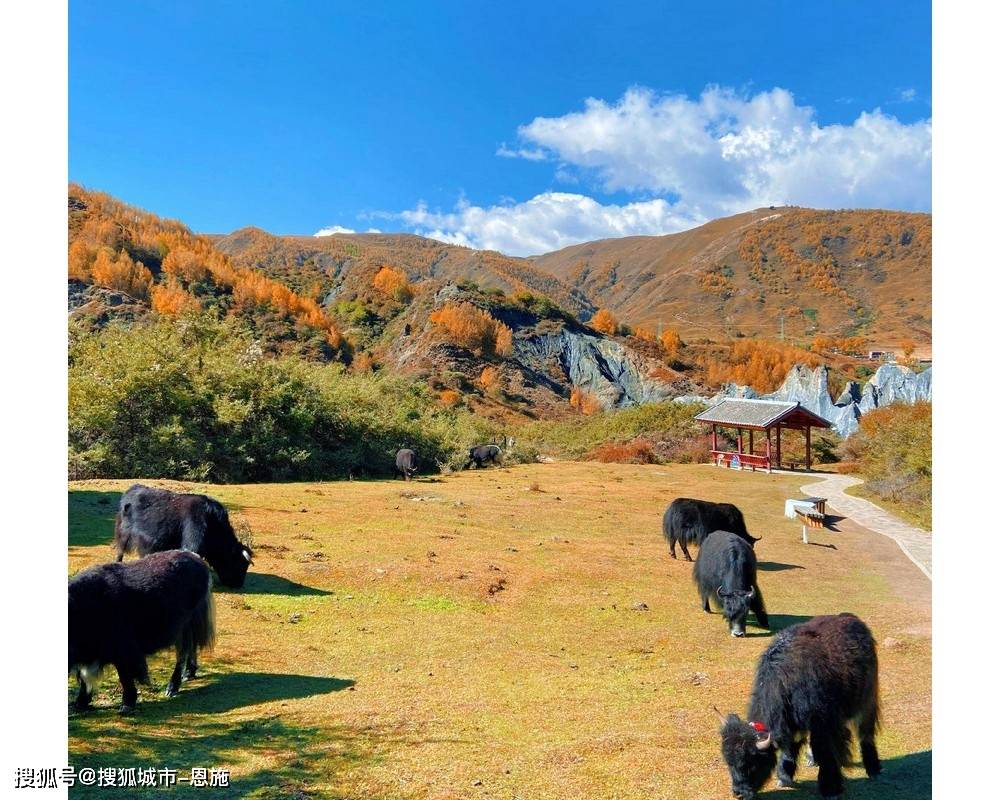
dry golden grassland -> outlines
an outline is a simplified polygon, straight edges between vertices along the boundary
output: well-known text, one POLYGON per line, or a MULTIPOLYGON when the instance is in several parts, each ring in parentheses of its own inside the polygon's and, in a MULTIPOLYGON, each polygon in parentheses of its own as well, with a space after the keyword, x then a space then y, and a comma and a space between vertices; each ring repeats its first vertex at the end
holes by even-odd
MULTIPOLYGON (((203 656, 203 673, 171 700, 143 688, 135 717, 117 716, 119 690, 113 669, 106 674, 91 712, 69 717, 70 763, 79 767, 224 766, 233 772, 229 790, 180 790, 180 796, 272 798, 611 798, 731 798, 712 705, 744 714, 757 656, 771 642, 770 633, 749 626, 747 639, 732 639, 721 617, 700 610, 688 562, 670 560, 660 531, 663 508, 678 495, 737 502, 757 536, 761 587, 776 630, 815 615, 852 610, 869 624, 880 644, 885 774, 870 784, 859 767, 849 769, 847 795, 853 798, 930 798, 931 659, 929 583, 888 540, 843 521, 803 545, 798 524, 782 517, 783 499, 799 495, 797 477, 732 472, 701 465, 643 466, 566 462, 473 471, 423 480, 215 486, 148 481, 215 495, 252 526, 257 554, 244 591, 216 590, 218 639, 214 652, 203 656)), ((117 499, 130 481, 87 481, 70 484, 70 572, 108 559, 117 499)), ((816 769, 801 767, 799 788, 779 792, 782 798, 815 797, 816 769)), ((73 796, 161 797, 163 790, 76 790, 73 796)), ((150 660, 156 688, 165 686, 173 655, 167 652, 150 660)), ((779 797, 772 783, 763 796, 779 797)))

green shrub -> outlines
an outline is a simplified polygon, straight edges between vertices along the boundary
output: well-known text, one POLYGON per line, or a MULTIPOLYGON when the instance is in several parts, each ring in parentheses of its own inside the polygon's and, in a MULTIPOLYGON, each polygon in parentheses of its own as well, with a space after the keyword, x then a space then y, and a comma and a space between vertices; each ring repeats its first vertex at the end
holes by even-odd
POLYGON ((703 451, 706 459, 708 454, 705 444, 705 427, 692 418, 705 407, 699 404, 681 404, 668 401, 602 412, 559 422, 537 422, 526 424, 517 433, 518 445, 563 458, 579 459, 588 457, 600 447, 610 443, 625 444, 640 437, 651 441, 659 460, 693 460, 695 451, 703 451))
POLYGON ((70 349, 69 388, 70 473, 74 477, 159 477, 224 482, 315 479, 392 474, 395 453, 401 446, 415 449, 425 470, 463 458, 469 446, 492 436, 496 429, 465 411, 442 408, 424 385, 396 376, 347 373, 342 366, 312 363, 293 356, 269 357, 246 331, 230 323, 209 322, 192 330, 191 319, 128 329, 113 326, 94 334, 74 334, 70 349))
POLYGON ((840 452, 845 460, 856 462, 865 482, 865 489, 874 496, 906 508, 907 514, 929 529, 931 520, 932 456, 932 407, 930 402, 919 402, 913 405, 898 403, 872 411, 861 417, 858 430, 844 442, 840 452))

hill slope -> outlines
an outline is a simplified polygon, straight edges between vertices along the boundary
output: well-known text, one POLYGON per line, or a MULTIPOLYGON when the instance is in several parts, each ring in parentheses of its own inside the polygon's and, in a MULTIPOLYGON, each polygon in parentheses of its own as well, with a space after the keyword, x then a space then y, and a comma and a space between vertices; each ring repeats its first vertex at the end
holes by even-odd
POLYGON ((389 266, 402 270, 410 281, 471 282, 510 294, 524 290, 544 295, 574 314, 588 317, 593 309, 582 292, 571 288, 556 276, 538 268, 528 260, 506 256, 494 251, 482 251, 451 245, 409 234, 338 234, 327 236, 276 236, 256 228, 244 228, 225 236, 212 237, 216 248, 231 257, 237 265, 255 269, 309 294, 317 290, 330 301, 344 293, 349 295, 365 288, 382 266, 389 266))
POLYGON ((785 207, 758 210, 714 221, 689 231, 660 237, 626 237, 576 245, 532 259, 536 266, 584 293, 594 305, 608 308, 629 322, 677 328, 683 336, 777 336, 782 315, 786 335, 807 340, 815 335, 864 336, 873 344, 893 344, 907 337, 925 345, 931 337, 931 215, 867 210, 829 211, 785 207))

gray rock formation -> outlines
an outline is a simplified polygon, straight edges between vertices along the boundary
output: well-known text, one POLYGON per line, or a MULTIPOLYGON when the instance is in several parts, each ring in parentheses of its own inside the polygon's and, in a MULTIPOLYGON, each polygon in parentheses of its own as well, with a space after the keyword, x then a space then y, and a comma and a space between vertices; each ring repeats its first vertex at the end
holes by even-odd
POLYGON ((564 328, 560 331, 515 340, 515 356, 523 363, 543 363, 559 369, 571 385, 590 391, 598 397, 605 408, 622 407, 664 400, 670 398, 670 385, 648 375, 651 368, 640 355, 615 340, 571 331, 564 328))
MULTIPOLYGON (((801 402, 804 407, 830 421, 838 434, 845 437, 857 430, 859 416, 876 408, 899 402, 913 403, 919 400, 931 400, 932 368, 917 374, 907 367, 895 364, 883 364, 862 388, 854 381, 848 381, 836 402, 830 399, 827 368, 823 366, 811 369, 803 365, 793 366, 779 390, 761 397, 767 399, 801 402)), ((703 402, 713 405, 724 399, 734 397, 755 398, 757 394, 750 388, 728 384, 710 399, 691 395, 675 399, 678 402, 703 402)))

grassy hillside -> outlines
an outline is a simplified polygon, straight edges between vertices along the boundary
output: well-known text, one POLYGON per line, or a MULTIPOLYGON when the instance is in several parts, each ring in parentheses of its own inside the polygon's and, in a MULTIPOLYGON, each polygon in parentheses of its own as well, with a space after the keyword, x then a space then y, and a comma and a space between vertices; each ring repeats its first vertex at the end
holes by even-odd
POLYGON ((595 306, 607 307, 629 322, 677 328, 685 337, 760 336, 775 338, 783 315, 786 335, 807 342, 815 336, 863 336, 875 345, 895 345, 906 338, 925 346, 931 337, 931 217, 927 214, 861 210, 829 211, 786 207, 759 210, 717 220, 689 231, 662 237, 628 237, 581 244, 533 259, 536 265, 584 292, 595 306))
MULTIPOLYGON (((761 587, 776 629, 818 614, 852 610, 869 623, 879 643, 883 729, 878 742, 886 770, 877 782, 868 782, 859 767, 849 768, 847 793, 856 800, 930 798, 931 666, 929 584, 890 541, 844 522, 811 538, 822 546, 802 545, 798 525, 782 516, 783 499, 798 494, 799 478, 734 473, 702 466, 630 466, 562 463, 463 473, 439 480, 184 487, 217 495, 252 526, 256 557, 243 592, 217 591, 218 637, 215 652, 202 658, 204 673, 169 701, 156 690, 141 689, 137 716, 120 719, 114 673, 104 679, 93 712, 69 718, 69 762, 77 767, 220 766, 232 769, 232 787, 210 793, 219 798, 572 799, 677 800, 730 797, 712 706, 744 712, 757 656, 774 639, 751 626, 746 640, 731 639, 720 617, 700 611, 687 562, 669 560, 660 532, 661 511, 676 495, 738 501, 757 536, 761 587)), ((117 496, 131 481, 81 481, 70 485, 70 573, 108 558, 117 496)), ((767 790, 763 797, 816 798, 816 770, 802 766, 797 790, 767 790)), ((161 689, 170 673, 169 654, 151 661, 152 681, 161 689)), ((105 797, 103 788, 77 788, 73 797, 105 797)), ((137 789, 129 797, 158 798, 162 791, 137 789)))
POLYGON ((259 269, 272 277, 309 292, 317 292, 343 299, 352 299, 369 286, 375 274, 385 265, 402 270, 411 282, 427 281, 460 283, 473 282, 487 289, 497 289, 509 294, 525 291, 541 294, 574 313, 586 316, 593 310, 582 293, 574 290, 552 275, 536 267, 528 260, 506 256, 495 251, 480 251, 406 234, 338 234, 327 236, 276 236, 255 228, 245 228, 226 236, 213 237, 214 245, 241 266, 259 269))

